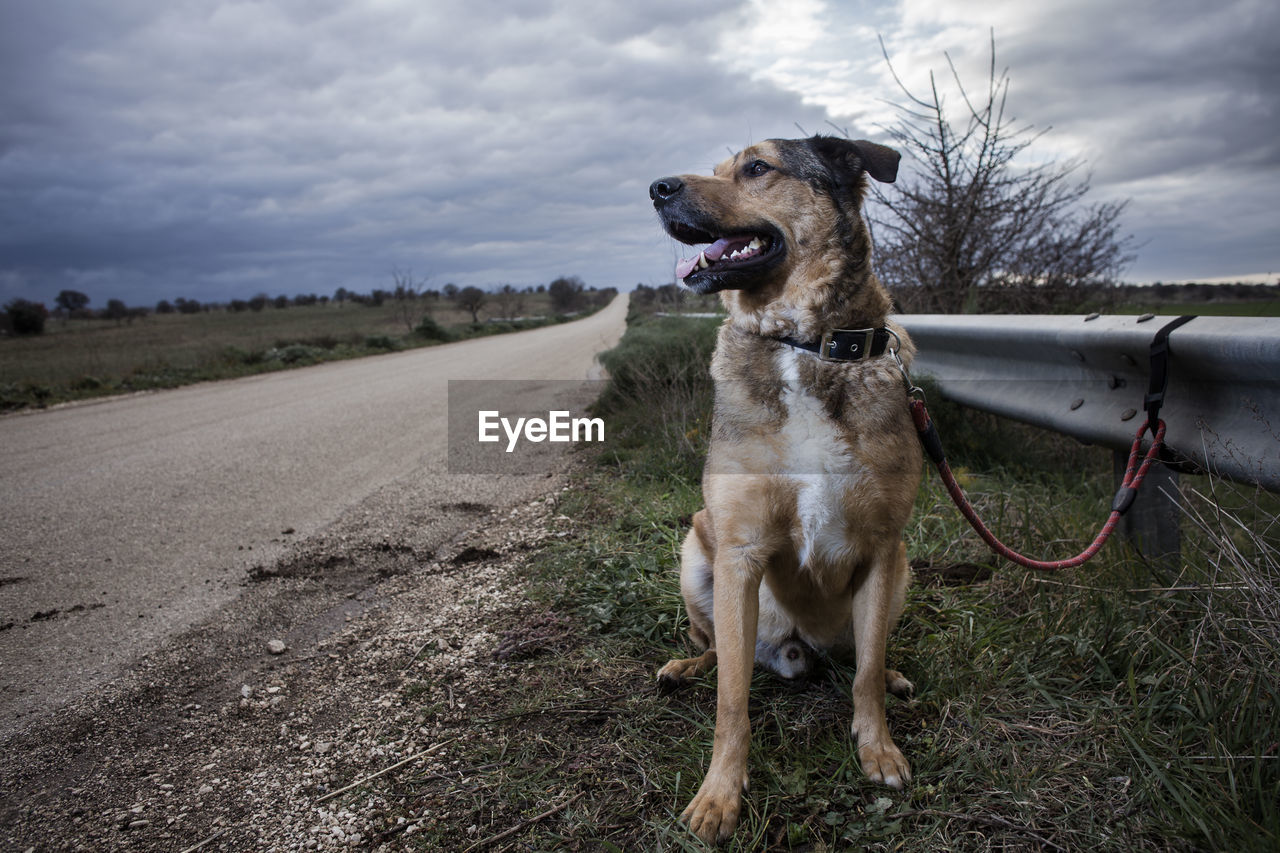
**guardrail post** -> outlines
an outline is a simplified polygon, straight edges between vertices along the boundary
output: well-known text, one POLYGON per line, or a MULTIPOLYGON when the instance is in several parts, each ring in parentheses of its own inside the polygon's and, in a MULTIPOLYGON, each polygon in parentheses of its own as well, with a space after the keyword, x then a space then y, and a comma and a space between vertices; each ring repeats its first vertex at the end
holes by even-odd
MULTIPOLYGON (((1178 473, 1155 461, 1146 474, 1133 504, 1120 521, 1120 531, 1139 553, 1144 558, 1174 571, 1179 567, 1181 538, 1180 531, 1181 513, 1178 504, 1178 473)), ((1116 450, 1114 456, 1115 482, 1118 488, 1130 456, 1127 452, 1116 450)))

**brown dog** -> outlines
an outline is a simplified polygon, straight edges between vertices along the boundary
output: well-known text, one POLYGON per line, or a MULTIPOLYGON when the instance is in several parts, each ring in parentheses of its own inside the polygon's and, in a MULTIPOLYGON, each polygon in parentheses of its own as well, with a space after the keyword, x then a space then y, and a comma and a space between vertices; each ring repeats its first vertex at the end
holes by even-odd
POLYGON ((900 673, 884 667, 887 636, 900 615, 909 578, 902 533, 911 513, 921 473, 921 453, 892 349, 906 362, 913 350, 902 328, 886 324, 891 300, 870 269, 870 238, 860 213, 867 175, 886 183, 896 178, 899 154, 875 143, 819 136, 802 140, 767 140, 718 165, 711 176, 666 177, 651 184, 650 194, 667 233, 684 244, 712 244, 676 269, 686 286, 699 293, 720 292, 729 315, 720 331, 711 369, 716 385, 712 438, 702 481, 705 508, 696 514, 682 550, 681 585, 700 657, 666 663, 658 675, 668 687, 717 665, 718 705, 710 770, 682 818, 707 842, 726 839, 735 828, 747 779, 749 685, 755 661, 788 678, 807 670, 815 650, 852 646, 856 655, 853 725, 862 769, 873 780, 900 789, 911 779, 908 763, 888 733, 884 692, 907 696, 914 688, 900 673))

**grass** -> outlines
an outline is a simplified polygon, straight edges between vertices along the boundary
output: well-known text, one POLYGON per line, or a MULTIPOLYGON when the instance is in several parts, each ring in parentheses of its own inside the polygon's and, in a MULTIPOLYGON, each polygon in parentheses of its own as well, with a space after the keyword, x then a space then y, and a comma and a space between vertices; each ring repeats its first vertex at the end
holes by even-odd
POLYGON ((1123 303, 1105 311, 1112 314, 1142 314, 1148 312, 1163 315, 1184 315, 1258 317, 1280 317, 1280 300, 1234 300, 1221 302, 1189 302, 1159 301, 1123 303))
MULTIPOLYGON (((925 475, 907 540, 917 575, 901 625, 890 640, 889 660, 917 684, 914 700, 887 699, 890 727, 913 766, 914 781, 904 793, 873 785, 861 775, 850 736, 852 662, 830 659, 813 679, 794 685, 757 672, 752 688, 751 788, 731 850, 1271 850, 1280 845, 1280 508, 1273 496, 1186 477, 1185 560, 1176 570, 1146 564, 1114 539, 1094 562, 1073 573, 1041 575, 994 562, 960 519, 931 471, 925 475)), ((714 321, 637 319, 608 361, 615 383, 600 405, 609 426, 609 444, 559 502, 565 538, 528 559, 530 609, 557 628, 554 652, 492 666, 480 718, 454 722, 470 736, 454 746, 460 777, 416 780, 400 801, 411 819, 432 816, 404 842, 425 850, 457 848, 459 838, 492 839, 486 849, 699 850, 704 848, 676 818, 695 792, 709 761, 714 722, 715 674, 671 696, 658 695, 653 676, 663 661, 688 652, 676 567, 677 547, 700 503, 698 480, 709 409, 709 382, 701 370, 713 343, 714 321)), ((1008 542, 1033 553, 1066 555, 1087 543, 1110 503, 1111 463, 1106 452, 935 402, 930 403, 952 459, 981 512, 1008 542)))
POLYGON ((567 319, 552 313, 547 295, 529 293, 527 314, 536 316, 522 321, 472 324, 470 314, 447 303, 432 302, 430 315, 439 330, 414 332, 425 314, 426 299, 401 303, 390 299, 378 307, 333 303, 238 312, 214 310, 191 314, 153 314, 127 324, 98 319, 66 320, 51 318, 41 336, 0 338, 0 411, 42 406, 68 401, 235 377, 533 327, 567 319))

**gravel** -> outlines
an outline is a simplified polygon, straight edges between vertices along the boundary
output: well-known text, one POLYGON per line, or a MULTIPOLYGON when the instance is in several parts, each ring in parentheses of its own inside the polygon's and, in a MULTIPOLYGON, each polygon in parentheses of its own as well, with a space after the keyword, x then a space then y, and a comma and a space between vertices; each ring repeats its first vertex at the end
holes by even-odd
MULTIPOLYGON (((443 815, 391 813, 385 800, 352 783, 398 770, 420 774, 465 772, 451 758, 450 743, 458 730, 423 723, 422 705, 436 702, 450 714, 484 714, 485 670, 494 666, 500 642, 494 628, 528 608, 518 574, 530 551, 551 539, 556 480, 541 481, 513 506, 468 511, 474 527, 446 542, 428 542, 411 527, 399 529, 382 520, 441 511, 425 493, 390 514, 370 505, 297 546, 277 562, 250 574, 235 605, 142 659, 130 675, 5 739, 0 750, 0 847, 13 850, 263 851, 398 850, 424 825, 443 815)), ((552 637, 558 626, 549 622, 541 627, 552 637)))

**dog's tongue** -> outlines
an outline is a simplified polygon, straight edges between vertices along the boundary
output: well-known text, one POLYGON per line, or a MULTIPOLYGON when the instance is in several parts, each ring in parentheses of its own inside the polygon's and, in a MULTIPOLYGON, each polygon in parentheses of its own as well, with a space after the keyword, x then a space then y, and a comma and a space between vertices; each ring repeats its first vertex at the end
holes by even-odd
POLYGON ((720 259, 731 244, 731 240, 727 238, 721 238, 713 243, 706 249, 702 252, 710 263, 720 259))
POLYGON ((699 267, 700 256, 704 256, 708 262, 714 262, 720 259, 731 244, 731 240, 727 238, 720 238, 710 245, 697 256, 691 259, 681 259, 676 267, 676 278, 684 279, 699 267))

